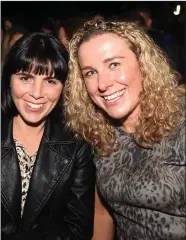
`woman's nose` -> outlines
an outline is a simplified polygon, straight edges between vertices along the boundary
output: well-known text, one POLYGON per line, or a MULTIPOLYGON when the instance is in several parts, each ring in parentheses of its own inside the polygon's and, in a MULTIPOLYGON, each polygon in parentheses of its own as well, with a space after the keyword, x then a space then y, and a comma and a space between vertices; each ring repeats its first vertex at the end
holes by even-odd
POLYGON ((98 87, 101 92, 104 92, 105 91, 110 87, 114 85, 114 80, 112 75, 108 73, 109 74, 105 74, 103 73, 99 75, 98 78, 98 87))
POLYGON ((43 83, 36 80, 36 82, 35 80, 32 86, 32 88, 30 94, 33 98, 38 99, 42 97, 43 97, 43 83))

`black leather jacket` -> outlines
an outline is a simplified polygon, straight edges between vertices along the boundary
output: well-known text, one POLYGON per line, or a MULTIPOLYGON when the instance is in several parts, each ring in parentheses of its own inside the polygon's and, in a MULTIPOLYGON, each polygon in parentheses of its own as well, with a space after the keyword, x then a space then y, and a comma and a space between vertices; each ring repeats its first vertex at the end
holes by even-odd
POLYGON ((2 156, 1 160, 2 204, 2 216, 1 221, 2 239, 33 240, 90 240, 92 236, 93 232, 94 200, 95 171, 92 159, 92 152, 90 146, 81 141, 74 139, 71 133, 65 130, 64 126, 52 124, 50 120, 47 121, 44 133, 38 152, 35 165, 33 169, 23 215, 21 219, 21 180, 19 164, 12 132, 12 120, 2 124, 2 156))

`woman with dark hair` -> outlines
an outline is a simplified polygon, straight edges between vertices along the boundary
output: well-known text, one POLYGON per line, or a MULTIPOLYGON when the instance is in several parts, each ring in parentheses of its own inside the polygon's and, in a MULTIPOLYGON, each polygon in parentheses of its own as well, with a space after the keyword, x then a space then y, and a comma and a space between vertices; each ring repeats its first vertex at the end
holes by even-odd
POLYGON ((2 152, 1 160, 2 200, 2 216, 1 221, 2 239, 19 240, 43 240, 61 240, 72 239, 91 240, 93 229, 94 195, 94 170, 90 146, 85 143, 81 140, 74 139, 73 134, 65 129, 65 121, 62 117, 62 92, 68 72, 68 54, 63 45, 53 37, 42 33, 33 33, 18 40, 10 50, 6 58, 2 76, 2 144, 1 148, 2 152))

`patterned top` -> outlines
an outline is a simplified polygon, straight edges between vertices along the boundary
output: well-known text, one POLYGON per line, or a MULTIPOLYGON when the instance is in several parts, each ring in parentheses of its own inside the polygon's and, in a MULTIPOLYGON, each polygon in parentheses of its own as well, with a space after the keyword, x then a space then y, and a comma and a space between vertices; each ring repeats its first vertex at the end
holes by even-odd
POLYGON ((176 134, 170 136, 166 138, 159 143, 155 144, 152 149, 144 149, 136 144, 131 134, 124 133, 120 128, 116 129, 117 138, 120 144, 120 149, 112 154, 110 157, 104 157, 100 159, 95 159, 97 171, 97 187, 103 198, 108 204, 111 209, 116 222, 117 236, 119 240, 181 240, 186 239, 186 191, 185 187, 186 173, 185 138, 186 126, 184 120, 178 128, 176 134))
POLYGON ((37 153, 30 157, 27 151, 21 143, 14 139, 15 144, 18 157, 20 167, 22 184, 22 192, 21 209, 21 216, 23 215, 24 207, 26 199, 29 186, 29 184, 32 172, 36 157, 37 153))

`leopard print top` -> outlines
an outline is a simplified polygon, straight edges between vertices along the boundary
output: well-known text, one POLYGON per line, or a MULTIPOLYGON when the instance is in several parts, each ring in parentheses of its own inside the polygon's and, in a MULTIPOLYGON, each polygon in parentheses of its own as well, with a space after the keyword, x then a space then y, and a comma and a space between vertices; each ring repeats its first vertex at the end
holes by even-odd
POLYGON ((186 239, 186 190, 185 186, 186 180, 185 132, 185 119, 180 125, 175 134, 164 139, 161 143, 155 144, 151 150, 142 148, 137 145, 130 134, 125 133, 117 127, 116 132, 120 145, 120 149, 109 157, 104 157, 100 159, 95 159, 95 163, 97 170, 97 187, 103 198, 110 208, 116 223, 117 238, 120 240, 181 240, 186 239))
POLYGON ((22 186, 22 192, 21 209, 21 216, 23 215, 24 207, 26 199, 29 186, 29 184, 32 172, 36 157, 37 153, 30 157, 27 151, 21 143, 15 139, 14 140, 18 157, 21 174, 22 186))

